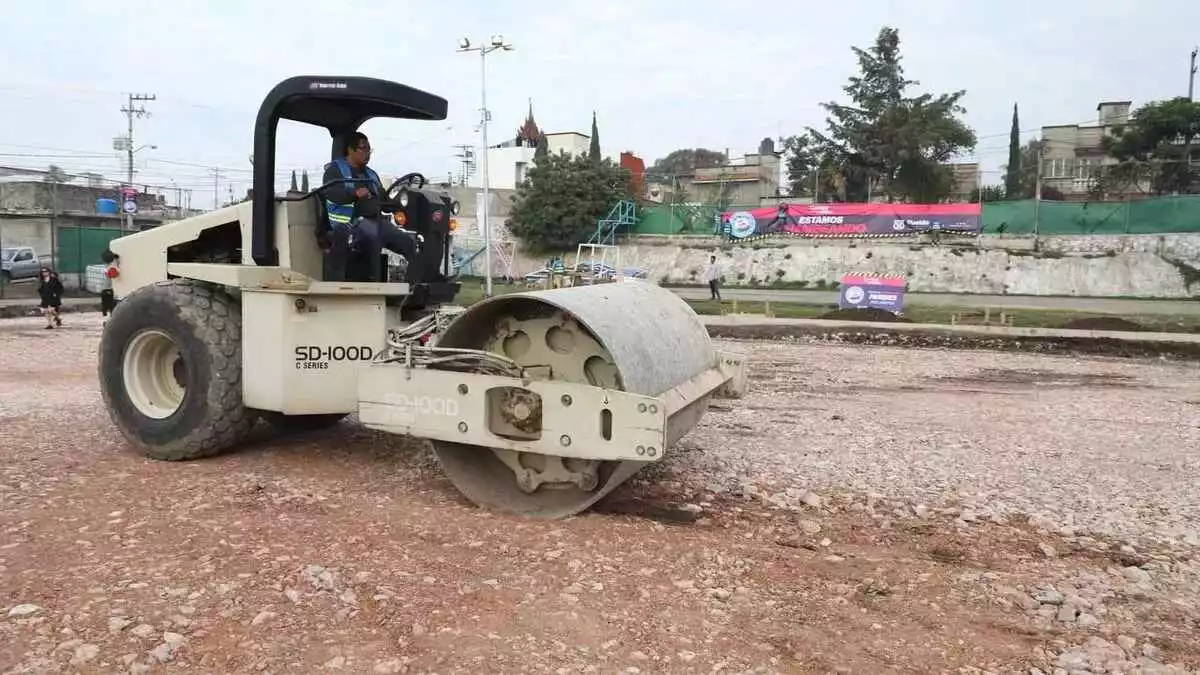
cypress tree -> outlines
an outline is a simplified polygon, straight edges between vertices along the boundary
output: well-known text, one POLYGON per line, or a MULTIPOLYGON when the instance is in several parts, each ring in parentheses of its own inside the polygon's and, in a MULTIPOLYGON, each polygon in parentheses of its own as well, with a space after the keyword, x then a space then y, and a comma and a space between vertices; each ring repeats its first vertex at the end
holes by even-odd
POLYGON ((1016 199, 1020 196, 1022 154, 1021 149, 1018 110, 1017 104, 1014 102, 1010 134, 1010 142, 1008 163, 1006 168, 1005 187, 1006 199, 1016 199))

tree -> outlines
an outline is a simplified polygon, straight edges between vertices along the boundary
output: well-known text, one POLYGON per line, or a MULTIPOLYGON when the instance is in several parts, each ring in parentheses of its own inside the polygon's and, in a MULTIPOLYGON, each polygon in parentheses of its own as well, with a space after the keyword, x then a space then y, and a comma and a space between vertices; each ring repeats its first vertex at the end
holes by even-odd
POLYGON ((728 159, 725 153, 702 148, 693 149, 678 149, 655 161, 647 171, 647 174, 669 180, 671 176, 691 175, 698 169, 724 166, 728 164, 728 159))
POLYGON ((977 188, 972 191, 969 197, 968 201, 973 202, 996 202, 1006 199, 1006 191, 1004 187, 999 185, 986 185, 981 188, 977 188))
POLYGON ((1034 138, 1018 149, 1018 160, 1016 164, 1016 183, 1015 188, 1010 190, 1007 186, 1007 177, 1012 171, 1014 164, 1010 159, 1009 163, 1001 166, 1006 176, 1005 199, 1016 200, 1033 199, 1036 194, 1037 168, 1040 161, 1041 142, 1034 138))
POLYGON ((788 195, 795 197, 811 197, 813 192, 813 177, 817 162, 817 158, 813 148, 813 137, 806 133, 785 138, 782 143, 789 186, 788 195))
POLYGON ((788 179, 788 195, 792 197, 804 197, 827 201, 839 192, 838 173, 832 163, 819 154, 814 137, 808 132, 799 135, 791 136, 782 140, 788 179), (815 178, 817 193, 813 195, 815 178))
POLYGON ((593 114, 589 152, 589 157, 592 161, 599 162, 602 158, 599 140, 597 121, 595 110, 593 114))
POLYGON ((301 176, 301 191, 305 192, 309 192, 310 188, 309 177, 307 170, 303 170, 301 176))
POLYGON ((292 170, 291 175, 290 187, 290 191, 295 192, 299 191, 297 180, 297 174, 295 170, 292 170))
POLYGON ((530 166, 524 180, 516 192, 508 226, 511 232, 534 252, 570 250, 588 239, 596 230, 598 221, 604 217, 616 202, 629 193, 632 176, 629 171, 608 159, 593 161, 590 157, 560 153, 549 155, 530 166))
POLYGON ((534 159, 536 161, 547 156, 549 152, 548 139, 544 133, 539 135, 536 145, 534 159))
POLYGON ((952 170, 944 164, 960 152, 974 148, 977 136, 958 118, 966 110, 959 104, 966 91, 938 95, 922 94, 914 97, 906 96, 907 88, 920 82, 905 78, 900 56, 898 30, 884 26, 879 32, 873 46, 868 49, 853 48, 859 62, 860 74, 850 78, 844 89, 851 99, 851 106, 830 102, 821 105, 831 114, 826 121, 828 132, 823 134, 809 127, 819 151, 828 156, 842 176, 843 194, 846 199, 864 197, 877 182, 890 203, 898 198, 925 202, 943 200, 953 190, 952 170))
POLYGON ((43 182, 55 184, 61 184, 67 182, 69 178, 67 173, 57 165, 51 164, 43 176, 43 182))
POLYGON ((1021 152, 1018 107, 1014 102, 1010 133, 1009 154, 1005 177, 1005 193, 1009 199, 1015 199, 1020 192, 1021 180, 1022 156, 1021 152))
POLYGON ((1141 191, 1144 184, 1155 194, 1190 194, 1200 189, 1197 171, 1189 165, 1189 155, 1194 159, 1193 139, 1200 134, 1200 103, 1181 97, 1168 100, 1150 102, 1134 111, 1126 124, 1116 126, 1111 136, 1103 137, 1102 146, 1109 155, 1118 161, 1117 165, 1106 166, 1097 180, 1101 192, 1141 191))

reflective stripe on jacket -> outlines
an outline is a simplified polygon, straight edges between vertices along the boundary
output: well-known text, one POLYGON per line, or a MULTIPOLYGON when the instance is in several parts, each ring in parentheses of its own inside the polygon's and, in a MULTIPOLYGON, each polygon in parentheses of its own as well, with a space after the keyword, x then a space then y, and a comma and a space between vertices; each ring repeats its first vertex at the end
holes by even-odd
MULTIPOLYGON (((350 224, 353 216, 354 202, 347 204, 339 204, 326 199, 325 203, 331 224, 350 224)), ((350 164, 345 158, 338 158, 331 163, 337 167, 342 175, 347 181, 346 185, 352 193, 360 184, 351 182, 353 178, 350 164)), ((378 194, 382 192, 382 184, 377 174, 369 167, 364 167, 365 176, 372 181, 375 193, 378 194)), ((373 186, 367 186, 369 190, 373 186)))

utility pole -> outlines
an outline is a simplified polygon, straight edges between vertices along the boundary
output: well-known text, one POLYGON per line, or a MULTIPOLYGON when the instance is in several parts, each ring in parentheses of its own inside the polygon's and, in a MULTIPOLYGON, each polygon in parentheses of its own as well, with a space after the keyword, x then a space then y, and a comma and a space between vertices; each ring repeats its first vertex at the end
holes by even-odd
POLYGON ((213 210, 217 210, 219 207, 219 182, 224 172, 220 167, 213 167, 210 171, 213 177, 213 210))
POLYGON ((1200 54, 1200 47, 1193 49, 1190 56, 1189 78, 1188 97, 1189 101, 1194 101, 1194 88, 1195 76, 1197 72, 1197 67, 1196 63, 1198 54, 1200 54))
POLYGON ((455 156, 461 162, 461 167, 459 179, 461 184, 466 186, 468 177, 474 173, 475 160, 473 146, 469 144, 461 144, 453 146, 460 151, 455 156))
POLYGON ((1035 239, 1035 250, 1037 246, 1037 239, 1040 227, 1040 208, 1042 189, 1042 175, 1044 159, 1044 150, 1045 140, 1038 140, 1037 161, 1035 180, 1035 194, 1034 215, 1033 232, 1035 239))
MULTIPOLYGON (((129 188, 133 188, 134 165, 134 142, 133 121, 135 116, 139 118, 151 116, 149 112, 142 106, 134 107, 138 103, 156 100, 156 94, 128 94, 128 103, 120 109, 127 116, 127 135, 125 141, 125 147, 127 155, 127 179, 126 184, 129 188)), ((127 230, 133 230, 133 213, 125 213, 127 230)))
MULTIPOLYGON (((1191 193, 1191 188, 1192 176, 1191 172, 1192 166, 1192 137, 1189 132, 1185 142, 1184 155, 1185 169, 1188 181, 1185 191, 1191 193)), ((1198 54, 1200 54, 1200 46, 1192 50, 1190 57, 1188 97, 1189 102, 1194 100, 1194 84, 1197 67, 1196 63, 1198 54)))
POLYGON ((459 52, 479 51, 481 59, 481 99, 482 171, 483 190, 482 225, 484 240, 484 252, 486 273, 485 282, 485 297, 492 297, 491 241, 489 219, 490 186, 488 160, 488 139, 487 132, 490 113, 487 108, 486 89, 486 56, 496 50, 510 51, 514 49, 513 45, 505 43, 501 35, 493 35, 489 45, 472 46, 470 40, 464 36, 459 42, 459 52))

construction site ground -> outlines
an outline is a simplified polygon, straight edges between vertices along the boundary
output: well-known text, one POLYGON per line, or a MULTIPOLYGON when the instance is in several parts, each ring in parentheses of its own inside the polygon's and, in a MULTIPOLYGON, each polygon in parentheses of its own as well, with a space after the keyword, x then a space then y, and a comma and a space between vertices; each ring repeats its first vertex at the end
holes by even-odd
POLYGON ((679 446, 588 514, 560 521, 530 520, 482 511, 462 501, 421 442, 356 428, 350 420, 331 430, 285 438, 262 427, 255 442, 238 452, 188 464, 143 459, 121 440, 101 404, 95 369, 101 316, 73 312, 60 330, 46 330, 38 317, 0 321, 0 673, 579 673, 1173 673, 1200 670, 1200 502, 1200 363, 1168 354, 1140 357, 843 343, 794 334, 766 340, 717 339, 750 357, 750 394, 742 400, 714 400, 704 420, 679 446))

